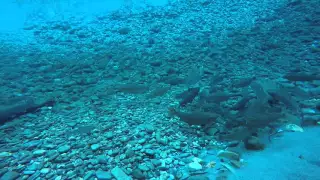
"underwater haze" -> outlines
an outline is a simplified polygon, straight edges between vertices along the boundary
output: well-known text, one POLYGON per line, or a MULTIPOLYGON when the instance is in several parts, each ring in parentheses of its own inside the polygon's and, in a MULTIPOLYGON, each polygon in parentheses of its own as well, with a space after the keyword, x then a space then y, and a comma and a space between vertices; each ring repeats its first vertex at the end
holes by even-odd
POLYGON ((320 0, 98 0, 1 0, 0 6, 0 180, 143 180, 320 180, 320 0))

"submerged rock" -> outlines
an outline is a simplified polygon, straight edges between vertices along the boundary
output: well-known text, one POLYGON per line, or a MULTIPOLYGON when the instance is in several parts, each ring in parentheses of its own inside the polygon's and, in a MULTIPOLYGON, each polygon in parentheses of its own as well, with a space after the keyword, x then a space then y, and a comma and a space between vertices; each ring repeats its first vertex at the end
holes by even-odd
POLYGON ((190 171, 197 171, 202 169, 203 168, 201 164, 200 163, 195 161, 196 162, 192 162, 188 164, 188 167, 190 171))

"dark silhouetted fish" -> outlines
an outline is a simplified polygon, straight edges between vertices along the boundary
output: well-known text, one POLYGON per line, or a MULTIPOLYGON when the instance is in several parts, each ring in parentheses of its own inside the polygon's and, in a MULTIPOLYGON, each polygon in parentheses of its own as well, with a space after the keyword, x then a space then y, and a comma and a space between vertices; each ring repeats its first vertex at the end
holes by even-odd
POLYGON ((212 123, 220 116, 214 113, 210 113, 197 111, 191 112, 185 112, 179 111, 173 108, 169 108, 169 113, 170 115, 179 117, 181 121, 183 121, 189 124, 190 125, 207 125, 212 123))
POLYGON ((320 75, 316 74, 304 73, 290 73, 283 76, 283 77, 288 80, 291 81, 307 81, 320 80, 320 75))

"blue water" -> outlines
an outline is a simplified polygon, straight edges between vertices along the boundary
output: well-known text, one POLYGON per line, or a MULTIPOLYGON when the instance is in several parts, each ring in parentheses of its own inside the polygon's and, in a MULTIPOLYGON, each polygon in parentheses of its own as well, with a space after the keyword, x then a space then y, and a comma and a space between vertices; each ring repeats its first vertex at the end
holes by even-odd
POLYGON ((63 180, 150 179, 154 180, 185 179, 297 180, 320 180, 319 132, 320 118, 320 0, 299 0, 236 1, 226 0, 117 0, 1 0, 0 8, 0 180, 28 179, 33 180, 63 180))

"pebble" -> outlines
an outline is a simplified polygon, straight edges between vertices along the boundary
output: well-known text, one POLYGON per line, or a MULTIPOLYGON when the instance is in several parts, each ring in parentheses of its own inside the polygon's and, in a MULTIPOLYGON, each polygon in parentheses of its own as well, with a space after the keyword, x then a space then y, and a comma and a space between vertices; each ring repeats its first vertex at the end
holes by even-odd
POLYGON ((18 178, 20 176, 18 172, 13 171, 9 171, 3 175, 0 179, 3 180, 14 180, 18 178))
POLYGON ((149 171, 150 170, 148 166, 144 163, 140 164, 139 163, 138 168, 142 171, 149 171))
POLYGON ((121 180, 132 180, 131 176, 130 178, 127 174, 125 174, 123 170, 117 166, 118 167, 116 167, 111 170, 111 174, 116 178, 114 179, 121 180))
POLYGON ((90 177, 93 177, 95 175, 94 171, 89 171, 83 178, 83 180, 87 180, 92 178, 90 177))
POLYGON ((12 153, 8 152, 1 152, 0 154, 0 158, 8 157, 12 155, 12 153))
POLYGON ((61 180, 62 178, 62 176, 58 176, 53 180, 61 180))
POLYGON ((188 164, 188 167, 190 171, 194 171, 201 170, 202 169, 202 165, 197 162, 192 162, 188 164))
POLYGON ((31 171, 35 171, 41 169, 43 165, 43 163, 38 162, 34 162, 26 168, 28 169, 26 170, 31 171))
POLYGON ((40 176, 40 172, 36 172, 32 174, 28 179, 29 180, 35 180, 40 176))
POLYGON ((166 167, 166 163, 163 159, 161 162, 161 165, 159 166, 159 170, 164 171, 168 169, 167 165, 166 167))
POLYGON ((23 174, 26 175, 30 175, 35 173, 35 171, 30 171, 26 170, 28 171, 23 171, 23 174))
POLYGON ((60 153, 64 153, 68 152, 71 148, 69 145, 64 145, 60 147, 59 146, 58 151, 60 153))
POLYGON ((37 156, 41 156, 45 154, 46 152, 46 150, 45 150, 39 149, 41 150, 37 150, 33 152, 33 155, 37 156))
POLYGON ((136 143, 142 144, 146 142, 146 140, 147 139, 143 138, 137 141, 139 142, 136 143))
POLYGON ((94 151, 98 150, 100 147, 100 145, 98 144, 95 144, 91 145, 91 150, 94 151))
POLYGON ((97 171, 96 172, 96 176, 98 180, 108 180, 112 179, 112 177, 111 173, 110 173, 106 171, 103 171, 99 170, 97 171))
POLYGON ((105 135, 106 139, 110 139, 114 137, 112 136, 114 136, 112 132, 107 132, 105 135))
POLYGON ((83 160, 79 158, 75 160, 75 162, 74 160, 72 164, 76 167, 83 165, 83 160))
POLYGON ((51 161, 57 158, 60 154, 56 151, 51 151, 47 154, 48 158, 48 161, 51 161))
POLYGON ((50 169, 48 168, 44 168, 40 170, 41 175, 42 174, 46 174, 50 172, 50 169))
POLYGON ((302 108, 302 113, 305 114, 314 114, 317 112, 313 109, 309 108, 302 108))
POLYGON ((132 172, 132 176, 137 179, 145 179, 145 177, 143 173, 140 169, 134 169, 132 172))
POLYGON ((149 149, 148 149, 144 152, 148 155, 153 156, 155 153, 153 150, 149 149))
POLYGON ((101 155, 97 156, 97 159, 100 164, 107 164, 108 162, 108 156, 104 155, 101 155))
POLYGON ((167 153, 164 151, 163 150, 160 154, 160 157, 163 158, 167 158, 167 153))

